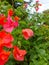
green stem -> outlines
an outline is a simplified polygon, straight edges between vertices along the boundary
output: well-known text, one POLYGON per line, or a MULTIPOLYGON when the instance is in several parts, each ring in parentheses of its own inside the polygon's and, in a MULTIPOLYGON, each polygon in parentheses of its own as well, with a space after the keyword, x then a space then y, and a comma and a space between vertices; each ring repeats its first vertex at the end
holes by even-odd
POLYGON ((14 0, 12 0, 12 5, 14 9, 14 0))

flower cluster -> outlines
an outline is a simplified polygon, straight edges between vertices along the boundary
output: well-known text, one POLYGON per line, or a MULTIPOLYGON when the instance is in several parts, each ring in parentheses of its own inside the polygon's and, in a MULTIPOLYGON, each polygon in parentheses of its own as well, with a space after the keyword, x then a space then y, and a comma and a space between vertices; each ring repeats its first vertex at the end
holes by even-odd
MULTIPOLYGON (((15 60, 19 61, 23 61, 24 59, 24 57, 26 54, 27 53, 26 50, 22 50, 19 48, 17 48, 19 47, 15 45, 15 47, 12 42, 14 41, 14 38, 11 34, 11 33, 13 30, 13 29, 18 27, 19 25, 18 20, 19 22, 20 18, 16 16, 15 16, 13 20, 12 17, 14 13, 12 9, 11 8, 8 12, 8 16, 6 17, 5 15, 1 14, 0 17, 0 24, 2 27, 3 28, 0 32, 0 65, 4 65, 8 60, 10 55, 10 53, 12 53, 15 60), (7 51, 3 49, 4 47, 9 48, 7 49, 13 48, 13 52, 9 51, 7 51)), ((30 29, 23 29, 22 32, 23 37, 27 40, 31 37, 34 36, 34 32, 30 29)))
POLYGON ((35 9, 37 12, 39 10, 39 6, 41 6, 43 5, 39 3, 39 0, 36 0, 35 9))

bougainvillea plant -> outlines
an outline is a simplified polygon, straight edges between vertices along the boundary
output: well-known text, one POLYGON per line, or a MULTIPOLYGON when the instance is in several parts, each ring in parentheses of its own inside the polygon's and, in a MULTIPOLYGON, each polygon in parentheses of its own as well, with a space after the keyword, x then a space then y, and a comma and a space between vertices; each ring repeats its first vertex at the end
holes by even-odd
MULTIPOLYGON (((0 43, 1 41, 0 46, 0 65, 49 65, 49 10, 47 14, 47 12, 43 13, 38 13, 38 11, 37 11, 32 14, 27 14, 25 10, 26 8, 23 7, 23 5, 18 7, 15 9, 13 9, 13 7, 5 2, 3 2, 1 3, 0 1, 0 43), (32 18, 28 17, 28 15, 33 17, 32 18), (11 23, 9 22, 10 20, 11 22, 11 23), (16 25, 14 24, 15 22, 16 24, 16 25), (3 14, 4 12, 4 16, 3 14), (11 31, 10 29, 11 27, 11 31), (9 23, 6 23, 7 22, 9 23)), ((23 1, 21 0, 14 0, 17 1, 23 1)), ((9 0, 7 1, 12 1, 10 0, 9 0)))
MULTIPOLYGON (((6 63, 8 60, 11 53, 12 53, 15 60, 18 61, 24 61, 24 58, 27 53, 27 51, 25 50, 20 49, 17 45, 13 45, 13 43, 12 43, 14 40, 14 38, 12 34, 10 33, 15 29, 13 28, 17 28, 19 26, 19 22, 17 22, 21 19, 17 16, 14 16, 12 19, 12 17, 14 14, 13 10, 11 9, 8 10, 8 15, 6 17, 4 14, 0 14, 0 24, 2 27, 1 31, 0 32, 0 65, 2 65, 6 64, 6 63), (4 48, 4 47, 10 49, 12 49, 12 51, 10 50, 6 51, 4 48)), ((22 29, 22 34, 23 36, 27 41, 30 37, 34 36, 34 32, 30 29, 22 29)), ((16 41, 16 40, 15 39, 15 41, 16 41)))

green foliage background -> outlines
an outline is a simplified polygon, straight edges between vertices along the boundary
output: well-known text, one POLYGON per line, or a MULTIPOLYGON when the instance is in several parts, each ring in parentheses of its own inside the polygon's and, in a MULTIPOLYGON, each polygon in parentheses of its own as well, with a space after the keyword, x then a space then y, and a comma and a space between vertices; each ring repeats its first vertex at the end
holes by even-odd
MULTIPOLYGON (((25 60, 23 62, 15 61, 12 54, 10 56, 9 61, 5 64, 8 65, 49 65, 49 13, 48 15, 49 11, 48 10, 48 14, 47 11, 43 12, 42 14, 40 13, 36 13, 36 12, 32 14, 32 18, 29 19, 28 15, 30 15, 25 11, 27 10, 23 9, 23 3, 22 6, 20 6, 16 8, 14 8, 15 15, 19 16, 21 18, 19 22, 19 27, 14 29, 12 33, 11 33, 14 37, 15 41, 14 39, 13 45, 16 45, 20 47, 18 48, 25 49, 27 51, 27 55, 25 56, 25 60), (34 37, 30 38, 29 40, 25 40, 22 35, 22 29, 26 29, 24 28, 29 28, 33 30, 34 32, 34 37)), ((0 2, 0 13, 4 13, 7 17, 7 12, 9 8, 13 8, 13 6, 9 4, 7 0, 6 1, 0 2)), ((23 2, 23 0, 17 0, 15 1, 23 2)))

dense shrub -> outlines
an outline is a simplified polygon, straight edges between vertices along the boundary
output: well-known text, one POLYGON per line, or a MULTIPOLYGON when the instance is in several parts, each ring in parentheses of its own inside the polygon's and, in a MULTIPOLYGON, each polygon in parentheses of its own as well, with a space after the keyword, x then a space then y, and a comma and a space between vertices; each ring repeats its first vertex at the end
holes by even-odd
MULTIPOLYGON (((7 18, 9 9, 12 9, 14 10, 12 11, 14 11, 14 15, 12 17, 13 21, 15 16, 19 16, 20 20, 18 21, 19 25, 16 29, 15 27, 11 33, 12 36, 14 37, 13 46, 16 46, 14 45, 18 46, 19 50, 21 49, 26 50, 27 53, 25 57, 24 61, 17 61, 14 59, 12 53, 10 56, 8 62, 4 65, 49 65, 49 24, 47 23, 47 19, 49 21, 47 18, 48 16, 49 18, 49 15, 44 13, 41 14, 36 12, 32 14, 32 16, 29 20, 28 14, 24 8, 23 9, 23 5, 18 7, 19 8, 14 9, 13 9, 13 8, 13 6, 12 6, 7 2, 4 1, 0 3, 0 13, 6 15, 7 18), (28 39, 26 40, 27 39, 23 37, 22 31, 24 28, 25 31, 25 33, 26 31, 28 35, 27 34, 28 39), (25 30, 26 29, 31 29, 33 32, 33 34, 31 38, 30 35, 31 37, 30 30, 28 32, 25 30)), ((5 48, 3 49, 10 51, 8 50, 12 51, 13 49, 14 48, 10 49, 5 48)), ((0 26, 1 28, 0 29, 2 29, 2 26, 0 26)), ((5 31, 7 32, 6 29, 5 31)))

